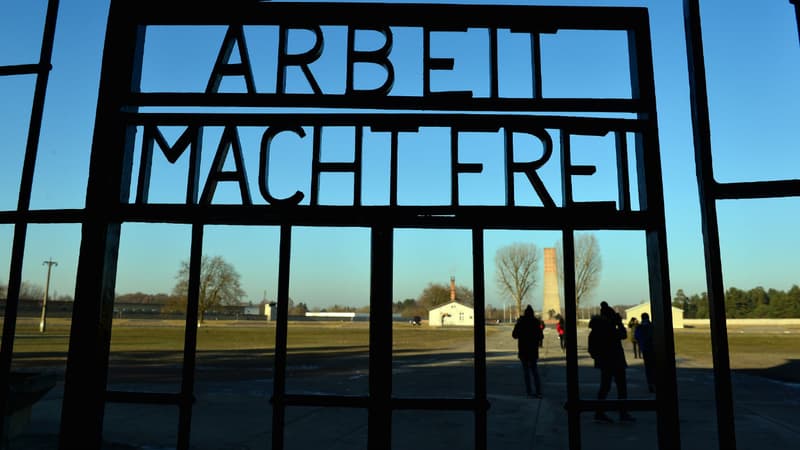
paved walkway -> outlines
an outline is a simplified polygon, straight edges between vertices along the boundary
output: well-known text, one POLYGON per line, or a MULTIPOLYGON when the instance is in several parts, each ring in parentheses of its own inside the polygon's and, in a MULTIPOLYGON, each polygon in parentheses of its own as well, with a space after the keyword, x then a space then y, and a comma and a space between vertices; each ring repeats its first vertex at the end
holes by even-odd
MULTIPOLYGON (((567 422, 563 406, 565 398, 565 364, 554 330, 548 329, 540 366, 546 396, 540 400, 526 398, 510 329, 489 338, 487 369, 490 409, 488 415, 488 449, 568 449, 567 422)), ((192 449, 202 450, 242 450, 271 448, 271 412, 269 403, 272 387, 269 375, 237 368, 234 374, 224 374, 227 369, 221 362, 209 366, 198 360, 197 401, 193 414, 192 449)), ((733 374, 738 449, 794 449, 800 440, 800 387, 742 374, 733 374)), ((356 409, 291 408, 287 411, 286 450, 314 449, 349 450, 366 448, 366 412, 356 409)), ((470 354, 457 352, 448 355, 396 357, 393 387, 396 396, 416 396, 469 397, 474 389, 470 354)), ((107 450, 164 450, 174 448, 176 439, 177 407, 108 404, 104 435, 107 450)), ((393 450, 448 450, 473 448, 473 414, 424 411, 396 411, 393 416, 393 450)), ((712 372, 708 369, 695 368, 679 362, 678 375, 679 405, 682 449, 701 450, 717 449, 712 372)), ((637 411, 635 424, 598 424, 591 422, 591 412, 581 415, 581 440, 583 449, 657 449, 655 413, 637 411)), ((367 360, 354 359, 348 370, 319 376, 312 367, 293 367, 300 375, 290 377, 287 388, 293 392, 310 393, 363 394, 367 388, 367 360)), ((7 448, 39 450, 56 448, 62 389, 58 386, 34 407, 30 425, 7 448)), ((640 361, 629 352, 628 386, 631 398, 649 398, 640 361)), ((599 376, 588 358, 581 360, 579 375, 581 397, 594 399, 599 376)), ((177 386, 148 386, 154 389, 173 389, 177 386)))

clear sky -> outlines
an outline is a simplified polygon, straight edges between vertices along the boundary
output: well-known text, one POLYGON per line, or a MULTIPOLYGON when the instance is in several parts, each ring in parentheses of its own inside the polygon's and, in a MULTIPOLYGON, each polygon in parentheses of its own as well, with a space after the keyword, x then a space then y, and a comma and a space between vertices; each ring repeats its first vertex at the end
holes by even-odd
MULTIPOLYGON (((701 0, 716 179, 723 182, 797 178, 800 156, 795 132, 800 91, 800 55, 794 10, 789 1, 701 0)), ((84 203, 108 0, 61 1, 31 209, 82 208, 84 203)), ((692 139, 681 0, 632 1, 507 2, 511 4, 646 6, 650 13, 665 197, 671 289, 693 294, 705 291, 704 262, 692 139)), ((797 283, 798 199, 719 202, 719 212, 725 285, 745 289, 760 286, 785 290, 797 283)), ((315 307, 337 304, 360 306, 368 304, 369 234, 367 229, 296 229, 293 238, 291 297, 315 307)), ((542 37, 544 95, 622 97, 630 95, 623 34, 608 32, 591 34, 565 31, 542 37)), ((462 230, 398 230, 395 235, 394 301, 417 297, 428 283, 448 283, 451 275, 459 285, 472 286, 470 233, 462 230)), ((174 28, 148 30, 142 86, 144 90, 203 90, 224 34, 224 28, 200 28, 178 32, 174 28)), ((180 261, 188 259, 190 227, 185 225, 124 224, 116 292, 171 292, 180 261)), ((207 227, 204 253, 223 256, 238 269, 247 300, 276 297, 278 229, 269 227, 207 227)), ((409 204, 441 204, 449 198, 447 135, 439 129, 401 137, 400 200, 409 204)), ((603 262, 602 281, 589 303, 633 304, 648 299, 644 232, 597 232, 603 262)), ((0 78, 0 210, 15 209, 34 79, 30 75, 0 78)), ((73 295, 79 248, 80 225, 30 225, 26 248, 23 280, 44 285, 47 258, 58 261, 51 278, 51 291, 73 295)), ((46 1, 34 0, 0 3, 0 65, 36 62, 46 1)), ((432 54, 456 58, 454 74, 441 74, 432 82, 441 89, 472 89, 476 97, 487 96, 485 42, 478 31, 456 36, 439 36, 432 46, 432 54)), ((493 182, 499 174, 500 134, 464 135, 461 162, 484 162, 484 174, 464 179, 463 203, 499 204, 503 195, 493 182)), ((576 182, 576 198, 583 200, 615 200, 612 139, 574 140, 577 161, 598 166, 597 175, 576 182)), ((308 145, 288 137, 275 151, 271 187, 278 196, 287 195, 308 183, 308 145)), ((499 307, 503 302, 494 285, 494 255, 498 247, 515 242, 532 242, 540 248, 554 246, 561 233, 553 231, 533 232, 490 231, 486 233, 487 302, 499 307)), ((393 55, 398 60, 395 88, 399 94, 419 89, 419 48, 413 31, 397 30, 393 55)), ((274 29, 245 29, 257 87, 265 91, 274 85, 274 29)), ((524 96, 530 85, 530 70, 512 59, 525 42, 501 33, 501 94, 524 96)), ((185 187, 186 157, 172 165, 157 156, 153 169, 151 201, 180 203, 185 187)), ((313 68, 323 90, 336 91, 343 87, 341 30, 330 29, 322 60, 313 68)), ((379 203, 386 197, 385 160, 374 150, 365 179, 365 202, 379 203)), ((258 142, 262 130, 245 130, 241 135, 253 202, 263 204, 257 188, 258 142)), ((323 145, 324 158, 340 162, 352 157, 352 130, 328 130, 323 145)), ((331 176, 323 179, 322 203, 348 203, 353 195, 343 193, 353 181, 331 176)), ((0 284, 7 284, 13 226, 0 224, 0 284)), ((557 152, 541 173, 557 204, 562 204, 557 152)), ((205 178, 220 131, 209 130, 205 136, 201 178, 205 178)), ((309 89, 304 77, 290 73, 286 88, 297 93, 309 89)), ((238 191, 221 184, 215 202, 237 202, 238 191)), ((371 149, 386 148, 387 134, 367 133, 371 149)), ((299 32, 289 50, 301 51, 308 38, 299 32)), ((532 299, 535 308, 542 304, 541 274, 532 299)), ((519 192, 524 205, 538 202, 532 191, 519 192)), ((222 89, 241 90, 240 86, 224 83, 222 89)), ((364 81, 382 76, 366 71, 364 81)))

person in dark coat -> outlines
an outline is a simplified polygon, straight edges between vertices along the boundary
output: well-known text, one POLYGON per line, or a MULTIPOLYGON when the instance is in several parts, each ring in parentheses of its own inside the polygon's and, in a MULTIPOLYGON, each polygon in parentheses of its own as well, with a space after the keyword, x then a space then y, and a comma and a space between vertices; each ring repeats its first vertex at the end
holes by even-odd
POLYGON ((634 359, 638 359, 641 357, 641 353, 638 341, 634 338, 636 329, 639 325, 639 321, 636 317, 632 317, 628 323, 629 335, 629 339, 631 340, 633 349, 634 359))
POLYGON ((527 306, 523 315, 517 321, 512 332, 512 337, 517 340, 518 350, 518 354, 523 370, 523 377, 527 394, 529 396, 537 398, 542 398, 541 380, 538 371, 539 344, 543 337, 540 321, 535 316, 531 305, 527 306), (533 377, 535 392, 531 389, 531 374, 533 377))
MULTIPOLYGON (((590 319, 589 352, 594 361, 594 367, 600 369, 601 377, 597 398, 601 400, 605 400, 611 388, 612 379, 616 383, 617 398, 623 400, 627 398, 627 391, 626 372, 627 364, 622 343, 627 337, 627 332, 620 316, 604 300, 601 304, 601 314, 590 319)), ((601 408, 595 412, 594 420, 598 422, 612 422, 612 420, 601 408)), ((622 407, 619 416, 619 421, 632 421, 636 420, 622 407)))
POLYGON ((651 393, 655 392, 655 368, 653 338, 653 326, 648 313, 641 313, 641 323, 636 329, 634 337, 639 344, 640 349, 643 360, 648 388, 651 393))

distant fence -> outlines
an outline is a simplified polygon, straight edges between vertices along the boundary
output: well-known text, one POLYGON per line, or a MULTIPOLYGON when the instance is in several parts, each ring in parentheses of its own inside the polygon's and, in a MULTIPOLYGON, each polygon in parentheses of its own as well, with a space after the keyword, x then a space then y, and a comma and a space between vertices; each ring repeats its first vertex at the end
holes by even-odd
MULTIPOLYGON (((752 318, 730 319, 731 318, 725 320, 728 326, 800 326, 800 318, 752 318)), ((684 327, 709 327, 710 325, 709 319, 684 319, 684 327)))

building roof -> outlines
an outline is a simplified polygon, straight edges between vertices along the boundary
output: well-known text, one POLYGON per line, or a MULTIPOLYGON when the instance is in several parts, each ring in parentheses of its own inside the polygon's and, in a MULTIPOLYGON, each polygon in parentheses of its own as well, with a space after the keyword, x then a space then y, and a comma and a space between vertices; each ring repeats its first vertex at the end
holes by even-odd
POLYGON ((474 310, 474 308, 465 304, 461 303, 457 301, 449 301, 449 302, 439 305, 429 310, 429 312, 438 310, 439 309, 453 305, 457 305, 461 306, 470 310, 474 310))

